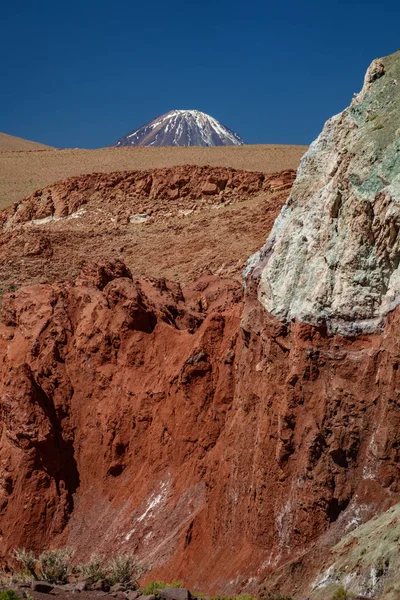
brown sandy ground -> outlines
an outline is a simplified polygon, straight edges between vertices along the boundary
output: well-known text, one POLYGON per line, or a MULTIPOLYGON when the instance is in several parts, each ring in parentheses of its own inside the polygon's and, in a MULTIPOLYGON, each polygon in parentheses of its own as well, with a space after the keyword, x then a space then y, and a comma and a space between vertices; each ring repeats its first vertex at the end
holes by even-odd
POLYGON ((307 151, 307 146, 273 145, 247 145, 243 146, 209 147, 167 147, 157 148, 147 147, 89 150, 74 149, 33 152, 0 152, 0 208, 6 207, 45 186, 68 177, 96 172, 111 172, 115 171, 158 168, 189 164, 228 167, 243 170, 258 171, 271 173, 287 169, 297 169, 301 156, 307 151))
POLYGON ((0 152, 26 151, 49 150, 53 147, 36 142, 13 136, 0 132, 0 152))

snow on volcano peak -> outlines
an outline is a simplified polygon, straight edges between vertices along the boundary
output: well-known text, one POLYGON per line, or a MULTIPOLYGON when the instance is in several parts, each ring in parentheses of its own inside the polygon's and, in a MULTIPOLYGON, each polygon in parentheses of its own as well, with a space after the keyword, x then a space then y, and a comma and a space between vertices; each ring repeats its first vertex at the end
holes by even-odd
POLYGON ((210 146, 243 145, 244 141, 234 132, 209 115, 197 110, 173 110, 156 118, 147 124, 122 137, 112 145, 113 147, 130 146, 210 146))

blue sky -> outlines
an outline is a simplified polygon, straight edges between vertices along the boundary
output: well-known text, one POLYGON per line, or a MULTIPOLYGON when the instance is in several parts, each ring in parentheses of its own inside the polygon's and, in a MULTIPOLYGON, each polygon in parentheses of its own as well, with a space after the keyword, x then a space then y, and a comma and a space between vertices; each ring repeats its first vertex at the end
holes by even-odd
POLYGON ((208 113, 239 133, 249 143, 308 143, 316 137, 326 119, 348 105, 354 92, 360 89, 365 71, 372 59, 396 51, 400 46, 400 3, 390 0, 375 2, 356 0, 329 2, 320 1, 214 0, 178 0, 82 1, 16 0, 2 5, 0 23, 1 75, 0 102, 0 131, 60 147, 98 147, 108 145, 124 134, 173 108, 198 109, 208 113))

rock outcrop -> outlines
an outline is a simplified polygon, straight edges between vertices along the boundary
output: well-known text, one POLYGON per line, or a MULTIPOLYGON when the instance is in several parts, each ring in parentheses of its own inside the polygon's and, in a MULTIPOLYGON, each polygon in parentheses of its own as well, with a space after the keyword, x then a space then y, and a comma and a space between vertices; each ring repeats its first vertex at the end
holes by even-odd
POLYGON ((398 233, 400 225, 400 59, 398 53, 381 60, 374 61, 366 74, 364 86, 360 94, 356 95, 348 109, 328 121, 319 137, 304 156, 290 197, 277 220, 264 248, 251 260, 250 267, 254 267, 253 276, 260 279, 258 290, 259 298, 267 310, 282 320, 297 319, 315 324, 326 322, 331 330, 346 332, 373 331, 384 323, 383 318, 398 304, 400 296, 400 245, 398 233))
MULTIPOLYGON (((0 336, 0 396, 1 400, 0 477, 1 552, 4 559, 11 548, 22 545, 37 549, 50 545, 72 545, 81 559, 93 552, 134 551, 153 568, 150 578, 181 579, 195 592, 281 591, 299 597, 323 598, 327 570, 343 567, 340 540, 354 529, 400 502, 400 309, 396 307, 398 163, 395 130, 397 97, 389 96, 400 61, 400 54, 372 64, 363 91, 345 113, 332 121, 304 161, 292 195, 270 235, 266 246, 249 266, 245 296, 241 282, 207 275, 185 286, 159 279, 137 280, 120 259, 86 267, 74 281, 26 286, 3 296, 0 336), (366 122, 366 109, 375 111, 366 122)), ((58 206, 68 206, 69 216, 82 207, 72 206, 73 190, 59 201, 43 193, 5 216, 4 236, 27 229, 27 219, 58 217, 58 206)), ((397 561, 390 562, 369 588, 360 586, 354 592, 383 597, 384 583, 397 576, 397 561)), ((101 208, 99 195, 93 202, 85 207, 101 208)), ((350 564, 367 568, 357 559, 350 564)))
POLYGON ((156 170, 84 175, 64 180, 37 191, 27 198, 0 213, 0 295, 19 286, 45 281, 52 282, 75 278, 88 261, 100 261, 115 257, 121 258, 136 277, 165 277, 185 284, 206 272, 241 279, 246 260, 261 245, 289 192, 295 176, 293 169, 274 174, 241 171, 225 168, 183 166, 156 170))
POLYGON ((3 558, 17 545, 38 549, 51 545, 71 545, 81 558, 96 552, 133 551, 154 568, 151 578, 181 578, 196 590, 223 590, 253 589, 259 583, 292 593, 306 588, 330 545, 326 542, 306 577, 295 578, 287 565, 300 564, 328 531, 332 544, 353 527, 400 500, 398 437, 400 417, 397 379, 400 359, 398 310, 389 317, 384 337, 330 338, 325 330, 298 323, 288 327, 267 314, 257 300, 243 302, 240 283, 208 276, 185 288, 163 281, 135 282, 122 262, 87 267, 74 283, 46 284, 23 288, 4 297, 0 330, 1 434, 1 521, 3 558))

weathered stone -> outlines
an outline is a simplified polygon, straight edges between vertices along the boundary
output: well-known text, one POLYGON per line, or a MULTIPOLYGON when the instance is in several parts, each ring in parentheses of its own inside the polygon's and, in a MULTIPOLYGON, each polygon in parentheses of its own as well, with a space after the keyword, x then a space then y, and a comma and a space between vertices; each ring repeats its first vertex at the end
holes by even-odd
POLYGON ((76 589, 76 583, 68 583, 66 584, 58 584, 54 586, 54 589, 59 590, 62 592, 78 592, 79 594, 79 590, 76 589))
POLYGON ((167 588, 156 590, 158 596, 164 600, 192 600, 192 595, 188 589, 184 588, 179 588, 167 587, 167 588))
POLYGON ((91 586, 90 585, 87 581, 80 581, 75 584, 75 590, 80 592, 88 590, 91 586))
POLYGON ((127 588, 126 587, 126 586, 120 583, 118 583, 111 586, 109 591, 112 593, 125 592, 127 588))
POLYGON ((102 579, 92 584, 92 589, 97 591, 99 590, 107 592, 110 590, 110 586, 108 582, 106 580, 102 579))
POLYGON ((130 590, 125 593, 127 600, 137 600, 141 595, 141 593, 137 590, 130 590))
POLYGON ((54 586, 49 583, 45 581, 33 581, 31 585, 32 590, 37 592, 44 593, 50 593, 54 588, 54 586))
POLYGON ((320 135, 303 158, 290 196, 277 219, 264 247, 249 263, 250 279, 259 280, 258 296, 267 311, 285 322, 295 319, 314 324, 327 323, 328 329, 345 333, 371 332, 383 324, 384 317, 400 302, 400 142, 400 60, 396 54, 374 62, 367 73, 363 89, 353 100, 349 108, 328 121, 320 135))
POLYGON ((201 193, 208 195, 212 195, 217 194, 219 190, 216 184, 211 182, 206 182, 203 186, 201 191, 203 192, 201 193))

